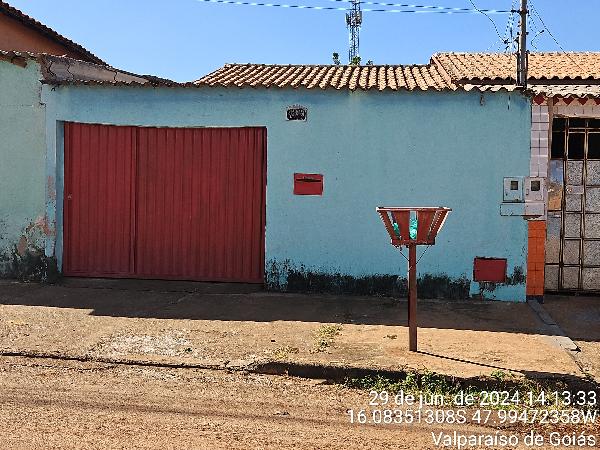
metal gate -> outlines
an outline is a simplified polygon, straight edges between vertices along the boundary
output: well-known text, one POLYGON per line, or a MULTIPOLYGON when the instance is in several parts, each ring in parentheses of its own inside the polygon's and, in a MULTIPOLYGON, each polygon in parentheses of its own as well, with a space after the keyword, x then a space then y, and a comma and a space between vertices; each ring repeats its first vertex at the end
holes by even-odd
POLYGON ((120 277, 263 283, 264 275, 264 246, 266 167, 266 130, 262 128, 143 128, 65 123, 65 177, 63 273, 70 276, 120 277))
POLYGON ((600 291, 600 119, 568 118, 554 118, 553 123, 548 198, 548 207, 545 276, 545 290, 550 291, 600 291))

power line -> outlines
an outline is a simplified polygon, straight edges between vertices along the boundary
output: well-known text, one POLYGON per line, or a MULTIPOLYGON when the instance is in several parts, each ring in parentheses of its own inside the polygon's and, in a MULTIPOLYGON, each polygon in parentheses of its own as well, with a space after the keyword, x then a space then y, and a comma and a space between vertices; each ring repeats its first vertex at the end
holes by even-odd
POLYGON ((539 20, 547 33, 553 39, 556 44, 572 63, 576 66, 582 71, 582 75, 587 71, 581 67, 570 55, 562 46, 554 35, 550 30, 533 4, 530 3, 531 10, 536 16, 539 20))
POLYGON ((515 50, 515 42, 514 29, 516 0, 512 0, 511 5, 511 11, 507 23, 504 38, 505 45, 505 49, 504 49, 506 53, 511 53, 515 50))
POLYGON ((548 33, 557 45, 563 52, 567 53, 549 29, 545 23, 536 9, 533 4, 530 4, 532 10, 539 20, 544 28, 548 33))
MULTIPOLYGON (((494 14, 507 14, 512 12, 508 10, 486 9, 481 9, 459 8, 442 6, 422 5, 409 4, 395 3, 390 3, 371 1, 361 1, 360 3, 365 5, 384 6, 398 7, 420 9, 427 9, 445 11, 467 12, 470 13, 479 13, 484 12, 494 14)), ((330 0, 328 1, 347 3, 350 1, 348 0, 330 0)))
POLYGON ((530 45, 535 51, 539 51, 538 47, 536 46, 535 42, 545 31, 545 29, 540 29, 540 28, 534 19, 534 18, 530 13, 528 16, 528 21, 529 25, 528 28, 531 29, 531 33, 535 36, 530 40, 530 45))
POLYGON ((538 47, 534 44, 535 40, 545 32, 544 28, 537 33, 531 41, 530 45, 535 49, 533 50, 539 51, 538 47))
MULTIPOLYGON (((286 4, 255 2, 232 0, 195 0, 199 2, 245 6, 278 7, 282 8, 297 9, 323 10, 336 11, 342 11, 346 12, 351 10, 350 8, 309 5, 286 4)), ((367 8, 361 11, 366 12, 404 13, 409 13, 422 14, 426 13, 437 14, 479 14, 479 11, 475 10, 460 11, 450 10, 426 10, 390 9, 372 9, 367 8)), ((508 11, 504 12, 500 10, 490 10, 492 14, 508 14, 508 11)))
POLYGON ((288 8, 301 9, 324 10, 344 11, 348 11, 348 8, 334 7, 319 6, 311 5, 301 5, 281 4, 269 3, 251 2, 231 0, 195 0, 201 2, 232 5, 249 6, 275 7, 288 8))
POLYGON ((473 0, 469 0, 469 1, 475 9, 478 12, 486 16, 489 21, 491 22, 498 37, 501 43, 505 44, 506 42, 505 41, 500 34, 496 24, 492 18, 483 10, 479 9, 476 5, 473 0))

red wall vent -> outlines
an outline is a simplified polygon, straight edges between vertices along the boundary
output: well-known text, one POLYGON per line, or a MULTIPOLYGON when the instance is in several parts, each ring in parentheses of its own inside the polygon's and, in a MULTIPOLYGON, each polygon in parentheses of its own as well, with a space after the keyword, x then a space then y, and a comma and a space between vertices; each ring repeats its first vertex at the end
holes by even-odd
POLYGON ((507 258, 496 258, 476 257, 474 260, 473 279, 477 282, 487 282, 502 283, 506 282, 507 270, 507 258))
POLYGON ((323 174, 294 173, 294 189, 293 191, 294 195, 323 195, 323 174))

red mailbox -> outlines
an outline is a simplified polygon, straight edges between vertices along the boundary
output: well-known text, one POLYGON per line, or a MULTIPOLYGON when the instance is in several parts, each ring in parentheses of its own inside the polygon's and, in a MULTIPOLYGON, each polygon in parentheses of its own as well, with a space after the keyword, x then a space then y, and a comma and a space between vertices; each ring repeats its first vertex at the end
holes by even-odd
POLYGON ((294 173, 294 189, 293 191, 294 195, 323 195, 323 174, 294 173))
POLYGON ((487 282, 502 283, 506 282, 507 270, 507 259, 503 258, 496 258, 476 257, 474 260, 473 279, 477 282, 487 282))

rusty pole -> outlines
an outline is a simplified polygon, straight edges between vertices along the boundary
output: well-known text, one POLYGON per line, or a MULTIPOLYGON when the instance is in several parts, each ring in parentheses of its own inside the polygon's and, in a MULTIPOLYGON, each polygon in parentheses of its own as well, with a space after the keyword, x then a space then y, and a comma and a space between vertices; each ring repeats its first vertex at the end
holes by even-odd
POLYGON ((408 270, 409 292, 408 318, 409 326, 409 350, 415 352, 417 351, 417 284, 416 267, 417 263, 416 258, 416 244, 408 244, 409 253, 408 270))

